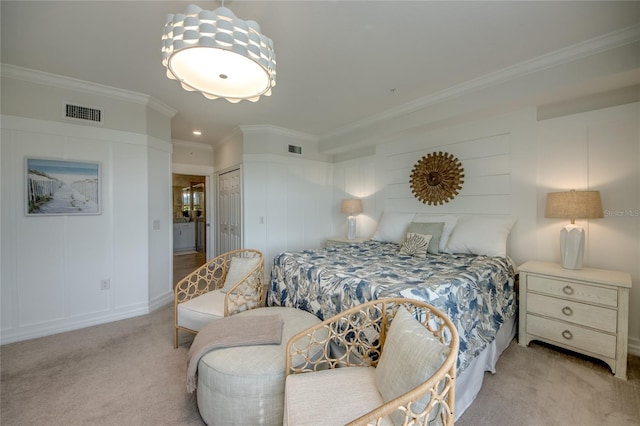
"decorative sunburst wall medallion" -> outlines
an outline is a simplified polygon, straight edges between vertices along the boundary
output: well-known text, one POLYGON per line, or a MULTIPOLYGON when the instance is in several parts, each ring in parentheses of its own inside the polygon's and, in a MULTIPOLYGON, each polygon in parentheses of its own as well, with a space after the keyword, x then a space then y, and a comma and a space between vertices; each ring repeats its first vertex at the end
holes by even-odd
POLYGON ((422 202, 431 205, 443 204, 453 199, 458 193, 464 182, 464 170, 459 160, 451 154, 440 152, 434 152, 422 157, 415 165, 411 173, 410 184, 413 194, 422 202))

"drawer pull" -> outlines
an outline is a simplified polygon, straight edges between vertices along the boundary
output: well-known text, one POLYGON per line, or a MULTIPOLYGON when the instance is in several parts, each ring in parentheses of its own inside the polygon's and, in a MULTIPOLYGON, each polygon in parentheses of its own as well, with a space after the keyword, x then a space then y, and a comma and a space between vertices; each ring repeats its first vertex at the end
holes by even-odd
POLYGON ((562 335, 565 339, 570 340, 574 337, 573 336, 572 333, 568 330, 564 330, 562 333, 562 335))
POLYGON ((570 295, 574 294, 574 290, 571 286, 567 285, 564 287, 563 288, 563 292, 568 295, 570 295))
POLYGON ((571 316, 573 313, 572 309, 570 307, 566 306, 563 308, 562 309, 562 313, 567 316, 571 316))

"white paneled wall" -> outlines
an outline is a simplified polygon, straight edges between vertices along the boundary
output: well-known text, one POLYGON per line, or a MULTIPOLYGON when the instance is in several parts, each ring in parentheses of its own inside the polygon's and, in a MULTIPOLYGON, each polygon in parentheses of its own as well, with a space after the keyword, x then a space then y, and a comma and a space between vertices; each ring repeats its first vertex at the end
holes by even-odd
POLYGON ((265 256, 265 269, 270 271, 273 258, 284 250, 296 250, 322 246, 326 237, 332 234, 332 225, 330 220, 332 208, 331 164, 323 162, 266 154, 244 155, 243 167, 244 215, 244 246, 262 250, 265 256))
POLYGON ((2 205, 1 223, 2 237, 2 262, 0 287, 2 343, 26 339, 129 317, 148 312, 150 305, 168 303, 172 294, 170 271, 171 236, 170 143, 135 133, 2 115, 1 165, 2 205), (101 163, 101 214, 82 216, 24 216, 24 168, 26 156, 92 161, 101 163), (109 279, 110 289, 101 289, 101 280, 109 279), (153 229, 150 218, 157 219, 159 229, 153 229))
POLYGON ((172 203, 166 200, 172 200, 171 151, 171 145, 161 140, 149 136, 148 159, 148 217, 147 221, 149 256, 148 286, 149 290, 149 309, 154 310, 167 303, 167 299, 172 300, 173 296, 172 263, 172 251, 166 250, 168 242, 172 241, 173 228, 172 219, 173 214, 172 203))
POLYGON ((630 294, 629 330, 631 351, 640 354, 640 105, 636 103, 542 121, 540 125, 537 198, 538 202, 538 218, 537 231, 539 240, 535 257, 540 260, 556 261, 560 258, 559 249, 559 231, 569 222, 558 219, 544 219, 545 200, 547 192, 588 189, 600 191, 605 215, 604 219, 576 220, 577 224, 585 229, 585 246, 584 265, 599 268, 623 270, 632 273, 633 285, 630 294))
POLYGON ((377 222, 376 209, 376 195, 378 191, 376 184, 376 156, 368 156, 362 158, 349 160, 335 164, 333 170, 333 182, 334 190, 332 208, 332 214, 334 225, 333 236, 345 237, 347 233, 347 215, 341 212, 341 200, 345 198, 358 198, 363 200, 363 213, 357 216, 356 236, 368 238, 375 232, 377 222))

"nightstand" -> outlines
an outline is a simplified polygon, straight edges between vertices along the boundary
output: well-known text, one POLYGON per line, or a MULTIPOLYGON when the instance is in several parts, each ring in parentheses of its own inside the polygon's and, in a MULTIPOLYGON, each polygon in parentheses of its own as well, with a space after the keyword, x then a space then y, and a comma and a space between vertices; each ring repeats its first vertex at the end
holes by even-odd
POLYGON ((350 240, 346 237, 330 237, 332 238, 328 238, 325 242, 325 247, 328 247, 343 244, 360 243, 368 240, 368 238, 356 238, 352 240, 350 240))
POLYGON ((519 345, 526 346, 531 340, 537 340, 590 356, 601 360, 608 364, 616 377, 626 379, 627 361, 629 296, 632 281, 630 273, 589 268, 578 270, 565 269, 559 264, 543 262, 529 261, 518 268, 520 275, 519 300, 519 345))

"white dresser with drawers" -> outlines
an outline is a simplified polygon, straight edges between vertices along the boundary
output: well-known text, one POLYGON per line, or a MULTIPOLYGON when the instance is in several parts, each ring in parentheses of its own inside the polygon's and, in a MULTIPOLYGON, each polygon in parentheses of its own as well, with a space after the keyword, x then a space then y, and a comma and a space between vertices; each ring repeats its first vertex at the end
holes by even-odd
POLYGON ((608 364, 616 377, 626 379, 628 334, 629 292, 631 285, 631 275, 625 272, 588 268, 577 270, 565 269, 559 264, 545 262, 529 261, 519 267, 519 345, 526 346, 534 339, 600 359, 608 364))

